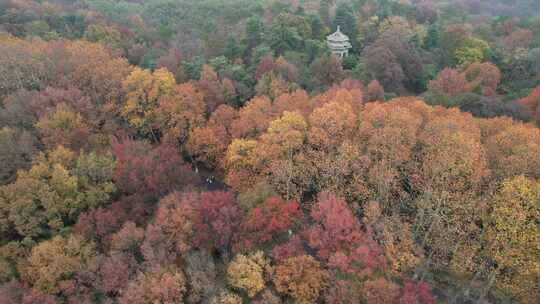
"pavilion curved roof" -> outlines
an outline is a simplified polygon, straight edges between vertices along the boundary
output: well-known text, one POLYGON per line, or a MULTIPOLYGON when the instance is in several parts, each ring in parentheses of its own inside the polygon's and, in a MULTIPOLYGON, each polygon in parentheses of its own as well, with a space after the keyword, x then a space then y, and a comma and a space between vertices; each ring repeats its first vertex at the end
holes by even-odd
POLYGON ((340 26, 338 26, 336 32, 333 33, 327 36, 327 40, 329 41, 336 42, 347 42, 350 40, 348 36, 342 33, 340 29, 340 26))

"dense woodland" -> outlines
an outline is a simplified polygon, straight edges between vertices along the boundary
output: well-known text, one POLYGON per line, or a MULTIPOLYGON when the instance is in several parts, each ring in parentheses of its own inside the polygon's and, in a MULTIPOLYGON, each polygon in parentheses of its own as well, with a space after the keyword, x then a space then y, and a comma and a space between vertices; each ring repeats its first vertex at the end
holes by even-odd
POLYGON ((0 0, 0 304, 67 304, 84 303, 155 304, 190 303, 233 304, 325 303, 330 304, 540 303, 540 13, 540 0, 0 0), (338 27, 351 38, 351 54, 342 60, 330 54, 324 39, 338 27))

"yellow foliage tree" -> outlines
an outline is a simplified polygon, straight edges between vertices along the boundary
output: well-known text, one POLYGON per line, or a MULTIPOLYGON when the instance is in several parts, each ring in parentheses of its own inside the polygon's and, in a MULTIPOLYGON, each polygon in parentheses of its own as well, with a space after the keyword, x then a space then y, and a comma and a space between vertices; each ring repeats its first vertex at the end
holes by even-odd
POLYGON ((341 102, 337 101, 332 101, 319 108, 315 109, 309 118, 312 127, 309 134, 309 142, 315 145, 327 149, 336 147, 346 139, 348 139, 353 133, 355 129, 357 121, 357 117, 351 104, 347 102, 341 102))
POLYGON ((35 286, 48 293, 55 294, 60 292, 59 282, 70 279, 77 271, 85 268, 87 263, 92 259, 95 253, 93 244, 85 242, 82 238, 76 235, 72 235, 68 237, 57 236, 48 241, 45 241, 34 247, 26 265, 22 268, 22 276, 35 286))
POLYGON ((252 298, 260 291, 265 288, 265 275, 271 273, 272 269, 268 260, 262 251, 256 251, 258 252, 248 255, 248 256, 240 254, 229 264, 227 271, 228 282, 233 286, 240 289, 246 290, 248 296, 252 298))
POLYGON ((152 121, 151 117, 158 105, 158 100, 162 97, 171 94, 175 85, 175 80, 174 75, 164 68, 156 70, 153 73, 149 70, 144 70, 137 67, 122 83, 123 89, 126 95, 126 101, 120 112, 121 116, 132 126, 138 131, 144 134, 148 134, 152 132, 152 121))
POLYGON ((523 303, 538 303, 540 299, 540 291, 538 287, 540 280, 540 258, 538 254, 540 241, 540 225, 538 221, 540 217, 540 181, 522 176, 517 176, 504 181, 501 187, 490 202, 491 211, 488 221, 486 236, 488 243, 487 252, 489 257, 496 262, 497 268, 495 274, 495 286, 518 299, 523 303))
POLYGON ((55 111, 47 114, 37 122, 35 126, 43 136, 43 141, 47 147, 51 149, 59 145, 62 145, 77 150, 87 145, 90 131, 88 125, 83 120, 82 116, 71 109, 64 102, 56 106, 55 111))
POLYGON ((257 157, 262 163, 285 157, 289 158, 292 157, 293 152, 301 148, 304 142, 308 126, 302 115, 297 112, 291 112, 285 111, 282 117, 271 122, 267 132, 261 136, 261 141, 256 150, 257 157))
POLYGON ((210 304, 241 304, 243 303, 241 297, 235 294, 229 292, 223 291, 218 295, 216 296, 210 301, 210 304))

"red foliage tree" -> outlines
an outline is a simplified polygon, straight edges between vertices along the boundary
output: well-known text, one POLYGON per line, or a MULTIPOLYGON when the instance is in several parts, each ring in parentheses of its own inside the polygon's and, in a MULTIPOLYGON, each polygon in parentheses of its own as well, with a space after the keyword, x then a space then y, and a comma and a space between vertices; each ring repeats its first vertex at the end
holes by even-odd
POLYGON ((297 111, 303 115, 303 116, 307 118, 313 109, 313 105, 307 92, 303 90, 298 90, 291 93, 287 93, 279 96, 274 100, 273 104, 274 110, 278 115, 282 115, 286 111, 292 112, 297 111))
POLYGON ((510 55, 514 52, 520 49, 528 49, 534 37, 534 33, 528 29, 519 29, 500 39, 499 44, 502 49, 510 55))
POLYGON ((530 116, 538 123, 540 123, 540 86, 537 86, 528 96, 520 100, 520 103, 526 107, 528 111, 530 116))
POLYGON ((355 245, 363 242, 365 235, 361 230, 359 221, 348 208, 346 202, 342 199, 328 193, 322 193, 311 212, 311 216, 316 223, 304 233, 310 246, 317 250, 318 256, 324 259, 328 259, 334 252, 352 249, 355 245))
POLYGON ((224 89, 218 75, 212 67, 208 65, 204 65, 201 72, 201 76, 198 82, 198 87, 204 95, 206 105, 208 113, 212 113, 217 107, 225 102, 224 89))
POLYGON ((318 201, 312 210, 311 215, 315 223, 312 227, 305 232, 305 236, 308 241, 308 245, 316 250, 319 257, 327 261, 330 268, 343 273, 353 274, 363 278, 371 275, 378 269, 384 270, 387 265, 383 250, 379 244, 374 240, 370 233, 366 233, 361 230, 359 221, 348 208, 344 200, 331 194, 324 193, 319 196, 318 201))
POLYGON ((120 210, 113 210, 100 208, 99 209, 87 212, 80 215, 77 223, 74 228, 76 232, 88 239, 94 241, 99 245, 107 240, 108 236, 121 227, 121 221, 124 216, 120 210))
POLYGON ((424 282, 415 282, 411 280, 406 280, 403 285, 401 299, 400 304, 436 304, 436 297, 432 294, 431 287, 428 283, 424 282))
POLYGON ((24 285, 17 281, 11 281, 0 286, 0 304, 37 304, 35 303, 43 304, 56 304, 57 302, 53 296, 46 293, 38 289, 30 288, 24 285))
POLYGON ((445 68, 437 75, 436 79, 430 81, 428 85, 429 90, 452 97, 456 96, 469 91, 469 84, 464 74, 460 73, 456 70, 451 68, 445 68))
POLYGON ((479 88, 483 95, 490 96, 494 95, 498 85, 501 79, 501 73, 499 69, 496 65, 492 63, 487 62, 485 63, 474 63, 470 65, 465 69, 463 73, 468 81, 470 81, 470 88, 472 89, 479 88))
POLYGON ((380 101, 384 100, 384 93, 385 95, 384 89, 378 80, 373 80, 368 84, 366 97, 367 101, 380 101))
POLYGON ((157 68, 165 68, 171 72, 175 77, 177 83, 182 83, 186 81, 186 75, 182 63, 182 57, 179 50, 175 48, 171 48, 167 53, 160 57, 157 61, 157 68))
POLYGON ((199 128, 195 128, 192 132, 186 147, 191 156, 196 161, 202 163, 209 168, 219 169, 224 156, 231 139, 231 126, 234 120, 237 116, 237 113, 235 109, 227 105, 220 105, 211 115, 206 126, 199 128))
POLYGON ((299 235, 294 235, 289 238, 287 243, 281 245, 277 245, 273 248, 271 253, 272 257, 278 261, 283 261, 289 258, 297 256, 305 255, 306 253, 304 247, 304 243, 299 235))
POLYGON ((275 241, 293 231, 303 222, 303 214, 297 201, 285 201, 278 197, 271 197, 259 206, 251 210, 248 216, 243 222, 241 228, 242 232, 240 235, 240 247, 247 249, 251 249, 255 246, 260 246, 275 241))
POLYGON ((199 204, 194 207, 196 212, 193 227, 197 232, 194 236, 194 246, 227 250, 231 240, 237 231, 241 220, 241 211, 237 205, 234 196, 232 192, 215 191, 202 193, 199 204))
POLYGON ((260 80, 263 76, 265 74, 268 72, 273 71, 276 67, 276 65, 272 56, 270 55, 266 55, 268 56, 263 57, 259 63, 256 69, 255 76, 256 80, 260 80))
POLYGON ((88 269, 93 272, 92 275, 88 276, 89 281, 88 283, 99 292, 114 297, 118 296, 121 290, 125 288, 131 279, 135 277, 138 265, 135 259, 131 256, 123 254, 117 254, 110 256, 99 256, 88 269))
POLYGON ((145 201, 150 201, 155 200, 173 190, 180 189, 189 184, 195 182, 195 177, 189 166, 184 162, 175 148, 165 145, 161 145, 154 148, 145 142, 139 142, 131 140, 124 140, 126 141, 113 143, 112 150, 118 161, 114 173, 114 179, 119 189, 126 195, 135 195, 141 197, 145 201))
POLYGON ((194 208, 197 204, 199 196, 194 193, 182 193, 175 191, 161 199, 153 223, 147 226, 145 235, 145 239, 141 246, 141 251, 145 259, 152 265, 160 265, 165 266, 171 263, 181 255, 186 253, 193 247, 194 223, 196 216, 196 212, 194 208))

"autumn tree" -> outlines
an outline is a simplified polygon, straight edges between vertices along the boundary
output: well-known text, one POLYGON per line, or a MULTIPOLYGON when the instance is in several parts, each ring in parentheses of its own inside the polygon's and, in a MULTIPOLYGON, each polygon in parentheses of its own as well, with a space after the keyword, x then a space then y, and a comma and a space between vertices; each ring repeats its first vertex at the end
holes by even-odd
POLYGON ((306 237, 310 246, 317 250, 318 256, 324 259, 328 259, 332 254, 338 251, 345 251, 352 248, 363 240, 365 236, 361 230, 359 221, 348 208, 344 200, 329 193, 321 194, 311 212, 311 216, 316 223, 306 231, 306 237))
POLYGON ((272 289, 264 289, 260 294, 259 299, 256 300, 252 303, 257 304, 281 304, 283 303, 281 299, 277 294, 276 292, 271 290, 272 289))
POLYGON ((175 260, 179 255, 187 253, 193 246, 194 228, 194 222, 196 219, 196 213, 195 206, 198 200, 198 196, 193 193, 185 193, 173 192, 160 200, 158 209, 154 218, 154 222, 146 227, 145 238, 141 248, 142 253, 146 261, 151 261, 152 265, 160 265, 165 266, 175 260))
POLYGON ((437 300, 433 293, 432 288, 428 283, 424 281, 416 282, 410 279, 406 279, 403 284, 401 295, 401 303, 406 304, 414 304, 418 303, 423 304, 435 304, 437 300))
MULTIPOLYGON (((78 41, 77 42, 69 43, 65 46, 67 56, 65 61, 60 60, 56 68, 61 76, 64 68, 69 66, 68 73, 70 81, 74 87, 78 88, 90 97, 93 102, 98 105, 104 105, 121 101, 123 80, 128 76, 132 69, 128 64, 126 59, 112 56, 110 52, 103 45, 78 41)), ((62 56, 60 52, 55 55, 62 56)))
POLYGON ((524 105, 532 118, 538 123, 540 123, 540 86, 538 86, 526 97, 520 100, 520 103, 524 105))
POLYGON ((443 63, 445 66, 449 66, 455 63, 454 52, 455 54, 456 49, 463 45, 468 38, 472 36, 471 29, 469 24, 450 24, 442 29, 439 36, 438 43, 439 47, 443 50, 444 54, 443 63))
POLYGON ((130 282, 128 286, 122 292, 119 302, 123 304, 132 303, 136 304, 151 303, 182 303, 184 296, 187 292, 186 280, 184 275, 180 269, 159 269, 159 268, 146 273, 140 273, 134 281, 130 282))
POLYGON ((59 144, 74 150, 78 150, 87 146, 90 131, 80 114, 76 113, 65 104, 59 104, 54 111, 47 114, 37 122, 36 127, 42 135, 42 140, 49 149, 53 148, 59 144))
POLYGON ((383 278, 378 278, 378 279, 365 282, 362 287, 362 297, 365 299, 366 303, 382 304, 385 303, 398 303, 399 291, 399 287, 398 285, 383 278))
POLYGON ((230 135, 226 133, 226 130, 220 126, 215 126, 214 128, 207 126, 209 127, 195 128, 190 135, 190 138, 187 144, 187 149, 191 156, 198 162, 203 164, 209 168, 218 169, 230 142, 230 135))
POLYGON ((540 178, 540 164, 538 163, 540 152, 540 147, 539 143, 540 135, 540 131, 533 126, 516 123, 505 128, 501 128, 486 139, 486 146, 489 153, 490 166, 496 178, 501 180, 505 178, 520 175, 524 175, 536 178, 540 178))
POLYGON ((228 249, 232 240, 238 229, 242 215, 241 211, 237 205, 232 192, 213 191, 215 192, 206 192, 201 194, 199 204, 193 206, 196 212, 193 219, 193 227, 197 232, 194 236, 193 245, 205 248, 217 250, 221 251, 224 255, 228 255, 228 249))
MULTIPOLYGON (((136 259, 132 256, 124 254, 114 254, 110 256, 104 255, 99 255, 92 260, 84 271, 81 272, 77 277, 75 289, 79 288, 84 289, 81 285, 91 286, 92 291, 106 295, 110 297, 117 297, 123 289, 125 289, 129 282, 135 278, 139 269, 139 266, 136 259)), ((71 297, 71 301, 75 300, 78 296, 76 295, 71 297)), ((86 294, 91 294, 91 292, 86 292, 86 294)))
POLYGON ((143 201, 153 201, 174 190, 178 190, 194 182, 194 174, 189 166, 184 163, 177 150, 173 147, 165 144, 153 147, 147 142, 142 141, 124 140, 125 141, 112 143, 112 152, 118 161, 114 171, 115 184, 123 194, 136 196, 143 199, 143 201))
POLYGON ((77 157, 73 152, 60 146, 56 149, 47 153, 41 153, 36 159, 30 171, 20 171, 16 182, 0 189, 1 194, 0 201, 1 208, 7 215, 7 223, 17 234, 30 240, 46 236, 74 223, 77 219, 80 213, 101 207, 109 203, 116 190, 112 180, 112 172, 115 163, 110 155, 99 156, 94 153, 77 157))
POLYGON ((311 216, 315 223, 303 233, 309 246, 317 251, 317 255, 323 260, 328 262, 329 267, 334 270, 344 274, 354 275, 360 278, 368 277, 378 270, 386 269, 386 260, 384 256, 382 248, 374 241, 371 235, 362 231, 358 220, 352 213, 347 206, 345 200, 328 193, 319 194, 319 198, 311 212, 311 216))
POLYGON ((327 271, 323 269, 320 263, 310 256, 304 255, 303 256, 293 257, 286 260, 281 264, 276 267, 273 281, 278 292, 283 293, 293 298, 299 303, 315 303, 327 287, 329 275, 327 271))
POLYGON ((190 287, 190 291, 186 300, 191 303, 198 303, 198 302, 210 299, 212 295, 216 293, 218 286, 216 265, 211 254, 206 251, 191 251, 185 258, 186 262, 186 266, 184 270, 190 287))
POLYGON ((265 131, 268 127, 270 123, 276 116, 272 109, 272 103, 268 98, 263 96, 264 97, 256 97, 249 101, 238 113, 238 118, 233 121, 231 127, 231 133, 234 138, 249 137, 255 137, 265 131))
POLYGON ((256 68, 255 75, 255 79, 260 80, 263 76, 263 75, 274 70, 275 68, 275 64, 273 56, 269 55, 265 55, 260 61, 256 68))
POLYGON ((388 49, 384 47, 372 45, 365 48, 362 54, 364 60, 367 68, 370 72, 372 77, 378 79, 387 90, 395 91, 399 91, 403 89, 403 82, 405 79, 404 71, 397 61, 396 56, 388 49))
POLYGON ((349 304, 360 304, 362 300, 362 289, 361 282, 354 281, 343 278, 337 278, 330 282, 328 290, 324 293, 324 303, 331 304, 336 304, 340 303, 349 304))
POLYGON ((366 104, 364 111, 360 115, 362 119, 358 131, 357 143, 365 148, 366 154, 363 166, 356 165, 363 170, 358 170, 360 175, 369 174, 363 183, 370 190, 363 194, 365 200, 377 200, 383 209, 396 210, 402 207, 409 197, 409 193, 404 191, 400 182, 401 176, 408 174, 414 175, 417 165, 414 161, 415 157, 415 149, 418 139, 417 135, 424 120, 421 113, 424 111, 429 113, 431 109, 423 103, 413 98, 407 99, 394 99, 389 103, 374 103, 366 104))
POLYGON ((3 165, 0 168, 0 185, 9 184, 15 179, 17 170, 26 170, 30 168, 32 158, 37 152, 37 139, 29 132, 6 127, 0 129, 0 161, 3 165))
POLYGON ((135 223, 129 221, 123 224, 121 229, 112 235, 111 234, 110 249, 111 253, 127 253, 135 257, 138 254, 139 248, 144 238, 144 229, 137 227, 135 223))
POLYGON ((501 80, 501 73, 499 69, 495 64, 491 63, 473 63, 466 68, 463 72, 466 78, 470 82, 470 86, 472 90, 479 90, 483 95, 490 96, 494 95, 496 91, 498 85, 501 80))
POLYGON ((214 69, 209 65, 204 65, 202 69, 200 78, 197 85, 203 94, 206 107, 208 113, 212 113, 218 106, 225 103, 225 93, 223 85, 218 75, 214 69))
POLYGON ((40 290, 35 288, 30 288, 26 286, 20 282, 16 281, 12 281, 7 283, 0 285, 0 298, 2 299, 2 303, 9 304, 21 303, 24 304, 40 303, 47 304, 57 304, 55 297, 40 290))
POLYGON ((137 68, 123 81, 122 86, 126 95, 126 99, 125 103, 120 110, 120 114, 130 125, 143 134, 153 134, 153 125, 152 114, 158 106, 158 102, 161 97, 171 94, 176 83, 173 75, 165 69, 160 69, 153 72, 137 68))
POLYGON ((236 294, 229 292, 225 291, 221 291, 220 293, 215 296, 211 299, 210 304, 241 304, 242 302, 242 298, 236 294))
POLYGON ((157 107, 153 113, 155 123, 154 128, 160 130, 163 135, 162 141, 173 145, 182 144, 186 142, 192 130, 203 125, 205 121, 205 107, 203 95, 197 91, 193 84, 188 83, 174 86, 169 94, 164 95, 159 98, 157 107))
POLYGON ((71 235, 67 237, 57 236, 50 240, 42 242, 32 249, 32 252, 22 271, 22 276, 35 286, 44 291, 51 294, 56 294, 61 292, 61 285, 63 281, 70 280, 76 272, 81 271, 89 262, 95 254, 94 248, 93 244, 85 241, 80 237, 76 235, 71 235))
POLYGON ((228 281, 233 287, 245 290, 250 298, 252 298, 260 291, 265 288, 267 276, 273 272, 269 261, 261 250, 254 253, 247 256, 241 254, 237 255, 233 261, 228 265, 227 274, 228 281))
POLYGON ((429 90, 434 92, 440 94, 450 97, 455 97, 460 94, 470 91, 470 86, 465 76, 465 75, 454 69, 450 68, 446 68, 440 72, 435 79, 430 81, 428 85, 429 90))
POLYGON ((261 136, 259 145, 255 148, 254 153, 255 168, 271 174, 269 180, 277 191, 284 194, 286 199, 295 198, 299 198, 303 191, 302 187, 298 187, 294 182, 295 178, 294 165, 293 160, 296 154, 302 149, 306 138, 307 124, 305 120, 298 112, 285 112, 281 117, 271 122, 266 133, 261 136))
POLYGON ((334 84, 338 83, 345 78, 344 72, 341 63, 337 57, 333 55, 325 55, 319 58, 318 58, 309 66, 310 72, 312 79, 310 79, 310 84, 312 88, 319 88, 326 89, 330 87, 334 84))
POLYGON ((384 93, 384 89, 378 80, 373 80, 368 84, 366 94, 366 101, 383 101, 385 97, 384 98, 385 91, 384 93))
POLYGON ((255 89, 257 95, 263 95, 268 97, 272 100, 283 94, 289 93, 291 91, 292 85, 285 79, 280 75, 273 72, 265 73, 262 78, 257 82, 255 89))
POLYGON ((501 38, 497 41, 499 46, 508 57, 513 56, 520 52, 520 51, 527 50, 533 40, 534 34, 531 30, 527 29, 518 29, 501 38))
POLYGON ((294 152, 301 148, 305 139, 307 128, 307 124, 304 118, 297 112, 289 112, 285 111, 281 117, 271 122, 266 132, 260 136, 260 146, 255 150, 260 161, 270 161, 281 158, 291 158, 294 152))
POLYGON ((478 189, 482 181, 489 173, 486 152, 480 141, 480 131, 470 114, 460 113, 451 109, 447 114, 431 121, 426 125, 419 139, 425 145, 422 154, 423 165, 422 169, 424 174, 426 190, 445 191, 445 189, 453 189, 452 192, 478 189))
POLYGON ((116 49, 120 48, 121 38, 122 38, 120 32, 116 28, 109 26, 97 24, 91 24, 86 30, 84 35, 84 39, 91 42, 95 42, 110 46, 112 48, 116 49))
MULTIPOLYGON (((371 77, 381 82, 385 89, 398 92, 405 86, 409 89, 417 91, 421 89, 421 85, 420 80, 424 72, 420 53, 416 46, 407 39, 407 34, 400 32, 408 27, 399 25, 395 27, 389 24, 390 28, 382 33, 376 41, 363 50, 362 56, 368 72, 371 77)), ((383 26, 385 22, 395 19, 399 21, 399 17, 396 18, 388 18, 379 26, 383 26)))
POLYGON ((424 257, 423 250, 416 243, 411 225, 395 214, 391 216, 383 216, 379 203, 371 201, 365 208, 365 213, 364 224, 374 231, 374 237, 383 247, 386 257, 389 261, 392 273, 397 274, 401 274, 410 273, 420 264, 424 257))
POLYGON ((297 201, 284 201, 278 197, 270 197, 258 206, 251 210, 242 223, 240 237, 240 241, 241 247, 249 249, 255 246, 260 246, 266 244, 271 244, 276 241, 283 239, 289 233, 299 228, 303 221, 303 214, 297 201))
POLYGON ((2 80, 0 95, 4 96, 22 88, 33 89, 38 88, 43 85, 42 79, 47 79, 46 75, 47 67, 39 64, 44 58, 43 53, 48 46, 43 41, 36 42, 32 45, 32 41, 18 39, 9 35, 0 35, 1 43, 1 51, 3 55, 1 65, 2 69, 1 74, 5 75, 2 80))
POLYGON ((485 61, 490 55, 491 50, 488 42, 479 38, 470 36, 466 39, 461 46, 457 48, 454 52, 454 56, 457 63, 460 67, 466 67, 471 64, 485 61))
POLYGON ((480 228, 477 224, 484 209, 482 201, 478 199, 478 192, 489 173, 486 151, 480 141, 480 131, 469 115, 461 114, 456 111, 434 119, 426 125, 419 139, 425 145, 421 154, 422 160, 422 194, 415 203, 418 209, 415 222, 423 238, 423 246, 428 245, 431 249, 427 262, 434 261, 439 265, 457 267, 453 269, 459 273, 467 273, 471 271, 471 263, 480 248, 479 239, 480 228))
POLYGON ((177 83, 182 83, 186 81, 187 77, 186 73, 182 64, 182 57, 179 50, 175 48, 170 48, 167 53, 157 59, 157 69, 165 68, 173 74, 177 83))
POLYGON ((3 67, 13 72, 6 75, 2 82, 0 95, 10 94, 19 89, 36 90, 42 90, 48 87, 65 88, 74 88, 80 90, 91 102, 99 116, 96 122, 104 120, 110 108, 119 107, 122 95, 122 81, 128 76, 132 69, 126 59, 115 56, 104 45, 82 41, 74 41, 67 40, 47 42, 35 39, 25 40, 3 35, 2 40, 3 67))
POLYGON ((311 126, 309 133, 309 140, 310 144, 323 149, 334 149, 341 143, 352 135, 355 130, 355 126, 357 122, 357 116, 351 104, 343 102, 338 102, 339 98, 336 98, 336 101, 330 102, 319 108, 315 109, 309 118, 311 126))
POLYGON ((256 168, 256 158, 255 149, 258 144, 256 140, 246 139, 234 139, 228 147, 227 150, 224 161, 224 166, 227 170, 226 183, 239 190, 248 189, 254 182, 260 182, 254 179, 258 178, 258 172, 256 168))
POLYGON ((224 156, 232 138, 231 131, 232 124, 237 115, 236 110, 227 105, 221 105, 211 115, 206 125, 202 127, 194 128, 186 145, 186 149, 194 160, 203 164, 208 167, 218 170, 222 168, 224 156))
POLYGON ((524 176, 517 176, 505 180, 489 204, 490 211, 487 221, 486 239, 488 243, 487 254, 496 264, 490 278, 495 278, 495 285, 506 293, 525 303, 533 303, 540 299, 540 294, 534 286, 540 279, 537 271, 540 261, 535 252, 535 246, 540 242, 539 235, 540 226, 534 219, 540 215, 540 209, 538 205, 540 198, 540 183, 535 179, 528 178, 524 176))
POLYGON ((85 93, 76 87, 69 87, 65 89, 50 86, 39 92, 27 92, 21 91, 9 97, 5 102, 6 108, 14 107, 17 111, 8 114, 15 115, 18 121, 19 120, 18 124, 30 124, 35 125, 39 120, 51 115, 61 106, 79 114, 84 122, 88 125, 89 129, 93 131, 105 131, 107 126, 114 125, 115 121, 104 121, 105 117, 99 112, 104 110, 99 109, 85 93), (20 103, 20 98, 25 98, 24 105, 20 103), (103 123, 106 126, 99 126, 103 123))
POLYGON ((122 227, 122 222, 126 216, 122 211, 115 208, 97 208, 99 209, 92 210, 82 213, 79 217, 77 222, 73 227, 74 231, 85 238, 85 239, 93 241, 98 249, 102 248, 109 240, 109 236, 122 227))
POLYGON ((274 100, 273 104, 276 114, 280 115, 287 111, 291 112, 296 111, 300 113, 305 117, 309 116, 313 109, 313 105, 307 92, 303 90, 298 90, 291 93, 287 93, 279 96, 274 100))

